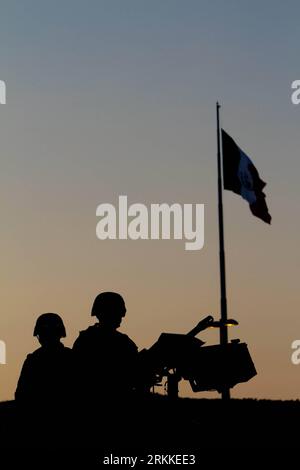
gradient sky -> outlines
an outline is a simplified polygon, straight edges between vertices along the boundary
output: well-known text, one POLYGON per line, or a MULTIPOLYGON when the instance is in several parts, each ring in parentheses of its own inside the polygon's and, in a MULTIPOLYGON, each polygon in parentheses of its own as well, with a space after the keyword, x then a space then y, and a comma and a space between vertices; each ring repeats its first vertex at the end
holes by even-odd
MULTIPOLYGON (((225 229, 229 315, 241 323, 230 335, 247 341, 258 371, 257 378, 233 389, 233 396, 283 399, 300 398, 300 368, 291 364, 291 341, 300 338, 299 301, 299 129, 300 107, 291 104, 291 82, 299 78, 299 25, 300 5, 298 1, 227 1, 176 0, 18 1, 1 1, 0 36, 0 78, 7 84, 7 105, 0 105, 1 170, 0 175, 1 214, 1 298, 0 339, 7 343, 7 366, 0 365, 0 399, 12 399, 23 358, 38 346, 32 335, 35 319, 41 313, 54 310, 63 316, 68 332, 65 344, 72 345, 79 331, 92 323, 90 308, 96 293, 105 290, 116 290, 125 296, 128 313, 121 328, 142 348, 151 346, 162 331, 187 332, 206 314, 219 315, 218 235, 217 231, 215 102, 220 99, 222 124, 254 162, 267 186, 265 191, 273 223, 269 226, 251 215, 247 203, 232 193, 224 193, 225 229), (184 251, 184 241, 98 241, 95 234, 97 205, 103 202, 116 204, 119 194, 127 195, 130 203, 205 203, 205 245, 202 251, 184 251)), ((208 344, 218 340, 217 333, 209 331, 201 336, 208 344)), ((183 386, 181 394, 190 395, 189 386, 183 386)))

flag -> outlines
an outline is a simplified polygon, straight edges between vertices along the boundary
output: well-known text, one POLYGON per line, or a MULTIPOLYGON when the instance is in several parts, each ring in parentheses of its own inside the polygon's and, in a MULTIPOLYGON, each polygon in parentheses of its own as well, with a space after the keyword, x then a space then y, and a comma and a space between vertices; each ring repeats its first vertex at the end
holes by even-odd
POLYGON ((251 212, 257 217, 270 224, 271 223, 271 219, 265 199, 265 195, 262 190, 266 185, 266 183, 260 179, 259 173, 248 156, 241 150, 232 138, 222 129, 223 167, 223 179, 224 189, 230 190, 242 196, 249 204, 251 212))

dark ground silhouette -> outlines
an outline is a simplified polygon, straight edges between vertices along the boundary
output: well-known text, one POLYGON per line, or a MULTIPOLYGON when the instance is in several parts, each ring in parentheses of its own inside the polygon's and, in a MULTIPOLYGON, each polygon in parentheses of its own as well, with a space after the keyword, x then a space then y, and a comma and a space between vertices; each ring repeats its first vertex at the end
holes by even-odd
POLYGON ((77 409, 73 410, 72 416, 62 416, 50 427, 45 428, 43 421, 23 420, 22 416, 18 416, 15 402, 0 402, 0 422, 1 454, 5 451, 12 457, 29 456, 30 459, 39 452, 55 460, 63 455, 67 459, 82 459, 86 462, 91 461, 100 463, 105 455, 146 455, 150 453, 202 453, 206 451, 231 448, 252 450, 257 449, 295 449, 299 447, 297 425, 300 420, 300 401, 278 401, 245 399, 235 400, 225 403, 218 399, 185 399, 171 400, 164 396, 152 395, 131 409, 131 420, 124 423, 117 421, 110 431, 103 425, 98 415, 86 415, 83 421, 78 418, 77 409), (223 440, 219 439, 223 433, 223 440))

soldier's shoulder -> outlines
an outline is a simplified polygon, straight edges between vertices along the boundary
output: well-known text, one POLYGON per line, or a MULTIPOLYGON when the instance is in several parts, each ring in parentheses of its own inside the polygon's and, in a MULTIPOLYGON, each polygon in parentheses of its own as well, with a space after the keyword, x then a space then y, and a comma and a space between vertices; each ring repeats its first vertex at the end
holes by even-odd
POLYGON ((93 325, 84 330, 80 331, 78 336, 74 343, 75 347, 76 345, 84 343, 90 341, 91 338, 95 336, 96 332, 96 330, 95 325, 93 325))
POLYGON ((129 347, 137 351, 138 348, 137 347, 133 340, 127 335, 124 333, 117 331, 115 332, 120 340, 121 341, 129 347))
POLYGON ((26 359, 30 359, 29 360, 40 356, 42 353, 42 349, 41 347, 32 352, 28 354, 26 359))
POLYGON ((42 353, 42 348, 39 348, 34 351, 30 353, 26 356, 25 363, 26 364, 31 363, 37 360, 41 357, 42 353))
MULTIPOLYGON (((41 347, 30 353, 28 354, 26 358, 26 361, 30 362, 31 361, 37 360, 45 356, 45 352, 43 348, 41 347)), ((66 355, 71 355, 72 353, 72 349, 68 347, 61 344, 61 348, 58 351, 66 355)))
POLYGON ((65 355, 67 356, 71 356, 73 353, 72 349, 66 346, 64 346, 62 350, 65 355))
POLYGON ((96 325, 91 325, 93 326, 89 326, 87 329, 79 331, 79 338, 83 338, 88 337, 95 334, 97 330, 96 325))

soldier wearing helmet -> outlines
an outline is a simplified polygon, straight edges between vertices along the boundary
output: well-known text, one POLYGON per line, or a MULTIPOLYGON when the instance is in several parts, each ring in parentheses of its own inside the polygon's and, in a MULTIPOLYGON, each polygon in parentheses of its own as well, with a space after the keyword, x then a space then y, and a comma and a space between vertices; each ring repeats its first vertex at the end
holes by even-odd
POLYGON ((28 355, 23 365, 15 394, 16 401, 27 406, 27 405, 44 410, 57 408, 59 406, 63 406, 68 396, 72 381, 72 350, 64 346, 60 340, 66 336, 66 332, 64 324, 60 316, 55 313, 45 313, 37 318, 33 334, 39 340, 41 347, 32 353, 28 355))
POLYGON ((130 396, 134 387, 134 377, 136 370, 136 364, 138 355, 135 343, 126 335, 117 331, 126 313, 126 309, 124 300, 120 294, 113 292, 103 292, 96 297, 92 307, 91 315, 97 318, 99 322, 90 327, 86 330, 80 332, 79 336, 75 342, 73 348, 75 355, 76 363, 80 364, 82 389, 83 396, 88 395, 89 402, 95 403, 102 401, 113 403, 116 398, 119 401, 130 396))

